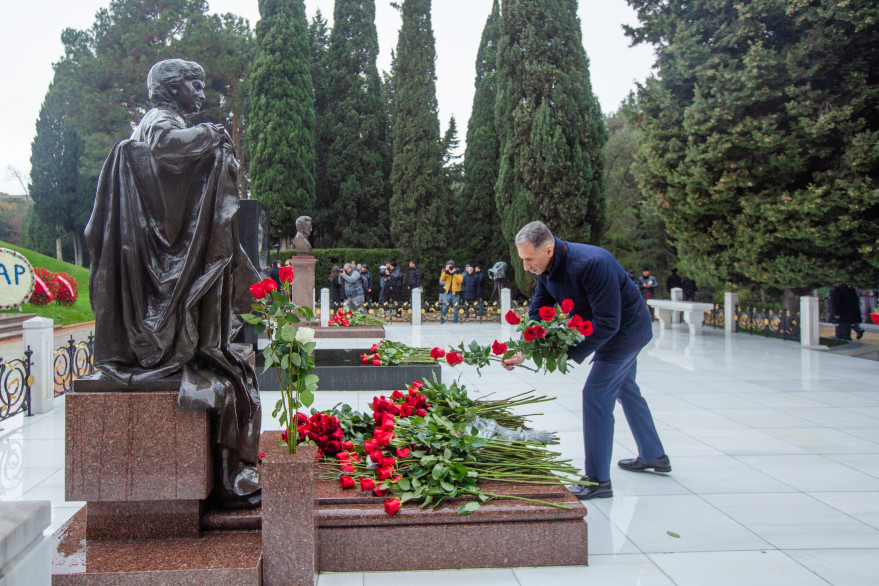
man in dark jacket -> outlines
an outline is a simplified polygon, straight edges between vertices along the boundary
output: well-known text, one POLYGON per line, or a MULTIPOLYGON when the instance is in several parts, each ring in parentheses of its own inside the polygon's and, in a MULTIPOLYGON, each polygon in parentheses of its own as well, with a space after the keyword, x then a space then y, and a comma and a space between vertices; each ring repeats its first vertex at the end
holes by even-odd
POLYGON ((836 337, 847 341, 851 341, 851 329, 856 331, 858 341, 862 338, 864 331, 860 325, 860 315, 859 300, 854 288, 849 285, 839 283, 829 293, 832 316, 836 319, 836 337))
POLYGON ((415 261, 409 261, 409 270, 407 276, 407 282, 409 290, 410 290, 422 287, 421 276, 421 269, 416 265, 415 261))
POLYGON ((464 317, 466 320, 469 316, 469 311, 471 307, 475 307, 479 299, 480 287, 480 282, 479 275, 475 273, 473 267, 467 263, 463 276, 461 287, 461 291, 464 307, 464 317))
POLYGON ((402 292, 405 280, 405 278, 396 261, 389 262, 389 276, 390 296, 393 301, 397 303, 402 302, 402 292))
POLYGON ((683 282, 682 277, 678 273, 678 268, 672 268, 671 273, 666 280, 666 286, 669 296, 671 296, 671 292, 673 288, 682 288, 683 282))
MULTIPOLYGON (((613 410, 616 400, 620 401, 639 450, 638 458, 620 460, 617 465, 631 471, 671 472, 671 466, 657 433, 651 414, 635 380, 637 355, 652 337, 652 319, 638 289, 615 258, 602 248, 584 244, 564 242, 554 237, 542 222, 532 222, 521 229, 516 237, 517 250, 525 269, 538 277, 529 313, 531 319, 538 320, 540 307, 555 305, 569 298, 575 303, 572 313, 592 322, 594 333, 569 351, 567 356, 581 364, 589 354, 595 354, 583 391, 583 416, 586 481, 597 482, 593 485, 577 484, 570 488, 580 500, 611 497, 610 467, 614 426, 613 410)), ((525 360, 518 354, 504 361, 504 366, 509 369, 525 360)))

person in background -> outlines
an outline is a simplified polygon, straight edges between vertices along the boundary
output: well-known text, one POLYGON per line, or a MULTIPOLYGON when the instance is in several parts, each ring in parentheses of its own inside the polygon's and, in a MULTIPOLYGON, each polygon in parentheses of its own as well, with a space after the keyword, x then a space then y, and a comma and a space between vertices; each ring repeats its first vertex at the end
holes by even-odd
POLYGON ((372 299, 373 283, 373 277, 369 270, 368 265, 362 264, 360 269, 361 277, 365 277, 367 282, 366 287, 367 288, 364 294, 365 301, 369 303, 372 299))
POLYGON ((677 268, 672 268, 671 273, 666 280, 666 288, 670 298, 671 296, 671 292, 673 288, 682 288, 683 280, 679 274, 677 268))
POLYGON ((342 304, 345 300, 344 287, 340 281, 340 274, 342 270, 338 265, 333 265, 329 278, 330 288, 330 296, 331 306, 335 308, 342 304))
POLYGON ((344 284, 345 292, 350 308, 358 311, 364 304, 364 290, 360 273, 356 271, 351 263, 345 263, 343 270, 339 275, 344 284))
POLYGON ((856 291, 859 297, 859 304, 862 322, 865 323, 873 323, 869 315, 875 311, 877 304, 877 291, 873 289, 864 289, 858 288, 856 291))
POLYGON ((389 272, 390 298, 396 303, 401 303, 403 299, 403 290, 405 278, 397 262, 391 261, 388 268, 389 272))
POLYGON ((457 270, 453 260, 449 260, 446 264, 440 276, 440 282, 442 283, 444 295, 443 300, 440 323, 444 323, 447 311, 450 305, 454 314, 453 319, 454 323, 458 323, 459 319, 458 312, 458 307, 460 299, 460 294, 463 277, 457 270))
POLYGON ((467 264, 464 269, 461 286, 461 294, 464 307, 464 319, 469 318, 470 308, 476 305, 479 295, 479 276, 474 272, 474 268, 471 265, 467 264))
POLYGON ((698 293, 698 289, 695 281, 687 276, 683 276, 681 287, 683 291, 683 297, 684 301, 696 301, 696 294, 698 293))
POLYGON ((858 340, 862 338, 864 331, 860 325, 860 311, 857 293, 854 288, 849 285, 838 283, 830 293, 831 308, 833 316, 837 321, 836 332, 836 337, 843 340, 851 341, 851 330, 854 329, 858 340))
POLYGON ((388 266, 389 263, 386 262, 379 266, 380 292, 379 303, 383 304, 387 302, 389 297, 389 280, 390 272, 388 266))
POLYGON ((646 267, 643 267, 641 277, 638 278, 637 283, 642 297, 645 301, 654 298, 655 290, 658 285, 656 278, 650 274, 650 269, 646 267))
POLYGON ((407 274, 407 284, 410 291, 413 289, 422 289, 423 291, 422 284, 421 269, 416 264, 414 260, 410 260, 409 265, 409 270, 407 274))
POLYGON ((269 272, 269 277, 276 283, 278 292, 283 290, 280 282, 279 271, 282 263, 278 260, 273 260, 269 272))

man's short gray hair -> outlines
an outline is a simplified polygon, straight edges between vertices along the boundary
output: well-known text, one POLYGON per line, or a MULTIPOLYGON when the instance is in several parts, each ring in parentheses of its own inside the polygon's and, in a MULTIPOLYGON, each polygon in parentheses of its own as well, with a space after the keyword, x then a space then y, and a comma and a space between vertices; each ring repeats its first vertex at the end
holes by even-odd
POLYGON ((543 222, 537 221, 533 221, 520 229, 515 238, 515 243, 517 247, 529 242, 536 248, 554 243, 554 237, 550 230, 543 222))

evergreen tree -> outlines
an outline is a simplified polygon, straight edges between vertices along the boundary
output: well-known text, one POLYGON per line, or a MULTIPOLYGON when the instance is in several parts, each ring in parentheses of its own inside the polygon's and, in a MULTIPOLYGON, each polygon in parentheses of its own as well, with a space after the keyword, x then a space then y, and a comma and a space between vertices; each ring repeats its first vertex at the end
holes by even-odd
POLYGON ((325 130, 328 135, 326 163, 326 199, 321 207, 330 211, 329 219, 321 227, 334 247, 381 248, 389 245, 389 204, 390 188, 387 175, 387 120, 376 61, 379 49, 375 20, 375 0, 336 0, 328 59, 328 83, 329 95, 325 130))
POLYGON ((323 228, 331 222, 331 202, 326 183, 326 161, 330 136, 326 128, 326 115, 329 96, 327 71, 329 47, 329 31, 326 20, 318 8, 309 26, 309 43, 311 54, 311 73, 314 90, 315 132, 315 191, 316 207, 312 214, 313 222, 318 228, 314 237, 318 247, 325 248, 333 246, 329 235, 323 228))
POLYGON ((395 57, 393 76, 393 153, 391 215, 391 235, 398 248, 403 251, 405 257, 416 260, 425 272, 424 284, 431 286, 435 280, 430 276, 443 261, 442 256, 450 247, 448 228, 453 211, 448 205, 444 185, 435 73, 435 43, 430 17, 431 0, 405 0, 402 5, 402 22, 395 57))
POLYGON ((502 260, 509 261, 509 247, 503 236, 495 198, 495 186, 497 182, 499 161, 499 142, 494 112, 496 98, 497 70, 497 50, 500 34, 500 11, 499 0, 494 0, 492 10, 486 22, 476 60, 475 94, 467 130, 466 150, 464 160, 464 182, 460 204, 461 216, 467 219, 467 234, 459 236, 459 242, 468 249, 472 258, 488 266, 502 260))
POLYGON ((639 155, 645 169, 643 184, 666 221, 683 267, 708 284, 787 289, 789 296, 838 281, 867 285, 879 264, 879 148, 879 39, 875 3, 864 0, 841 4, 827 0, 805 3, 772 0, 750 3, 715 0, 697 6, 684 2, 629 0, 638 11, 642 26, 628 30, 634 41, 655 44, 660 78, 649 80, 640 90, 644 139, 639 155))
POLYGON ((314 93, 311 76, 311 53, 308 40, 308 27, 303 0, 259 0, 261 19, 257 25, 258 52, 253 66, 250 123, 252 151, 250 171, 253 195, 269 207, 272 236, 279 238, 291 238, 295 233, 295 220, 299 215, 311 215, 315 204, 315 180, 314 93))
POLYGON ((83 142, 76 131, 71 128, 67 120, 62 93, 51 85, 40 111, 36 126, 36 134, 32 144, 30 197, 33 201, 33 210, 39 217, 43 226, 52 226, 56 245, 56 257, 62 261, 61 239, 66 232, 77 229, 76 221, 81 216, 79 163, 83 150, 83 142))
MULTIPOLYGON (((510 247, 511 258, 517 259, 513 237, 526 222, 540 219, 560 238, 583 242, 598 242, 605 216, 602 180, 602 147, 607 137, 598 102, 591 88, 576 0, 504 0, 501 15, 501 36, 499 42, 496 120, 500 142, 500 160, 496 196, 503 234, 510 247)), ((517 284, 521 291, 533 289, 533 279, 528 277, 519 262, 514 262, 517 284)))

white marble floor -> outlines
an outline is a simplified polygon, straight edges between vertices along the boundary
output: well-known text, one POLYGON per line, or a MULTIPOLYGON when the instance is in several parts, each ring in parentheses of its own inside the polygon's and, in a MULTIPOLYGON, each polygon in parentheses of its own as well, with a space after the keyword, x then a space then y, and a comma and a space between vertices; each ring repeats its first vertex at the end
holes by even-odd
MULTIPOLYGON (((692 337, 683 329, 661 332, 640 355, 638 379, 675 470, 667 476, 612 470, 615 498, 588 502, 590 565, 586 567, 496 569, 433 572, 321 574, 320 586, 397 584, 518 585, 570 584, 659 585, 869 585, 879 583, 879 363, 800 349, 799 344, 710 330, 702 337, 692 337)), ((50 499, 53 504, 53 531, 81 505, 64 501, 63 462, 63 399, 53 413, 3 422, 0 434, 0 500, 50 499)), ((534 420, 535 426, 559 431, 562 453, 580 463, 583 457, 579 391, 590 366, 585 363, 566 375, 538 376, 526 371, 508 373, 496 365, 478 376, 473 368, 444 368, 444 381, 460 376, 472 393, 504 396, 532 389, 556 397, 534 420)), ((509 325, 388 326, 388 337, 421 346, 444 346, 474 339, 484 342, 510 337, 509 325)), ((315 407, 324 409, 342 401, 364 411, 372 392, 320 392, 315 407)), ((613 459, 634 456, 635 443, 618 408, 613 459)), ((323 340, 322 347, 349 346, 350 340, 323 340)), ((270 408, 277 399, 277 393, 265 392, 263 399, 270 408)), ((264 429, 278 428, 265 408, 264 429)))

